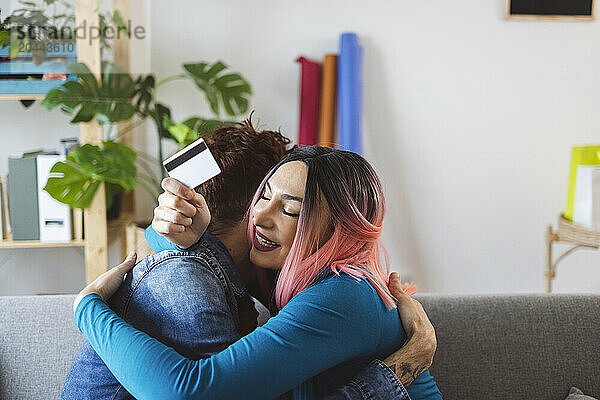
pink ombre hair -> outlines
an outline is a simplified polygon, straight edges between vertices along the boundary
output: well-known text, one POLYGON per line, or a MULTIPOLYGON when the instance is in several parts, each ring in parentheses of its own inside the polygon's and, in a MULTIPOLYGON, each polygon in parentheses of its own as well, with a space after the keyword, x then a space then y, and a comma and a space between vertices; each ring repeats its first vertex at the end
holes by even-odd
MULTIPOLYGON (((253 208, 263 191, 267 181, 282 164, 293 161, 303 161, 308 167, 306 186, 295 238, 278 278, 275 290, 276 306, 281 309, 297 294, 316 283, 329 271, 339 275, 342 271, 359 281, 364 278, 372 284, 388 308, 395 308, 395 301, 387 286, 387 279, 389 272, 387 253, 381 241, 385 204, 381 183, 374 170, 365 159, 355 153, 318 146, 304 146, 294 150, 269 172, 259 187, 251 203, 248 233, 250 240, 254 237, 253 208), (329 209, 329 225, 333 233, 320 248, 322 232, 318 232, 314 220, 322 217, 323 210, 329 209), (384 256, 382 264, 380 248, 384 256)), ((264 285, 266 280, 264 275, 259 277, 264 285)))

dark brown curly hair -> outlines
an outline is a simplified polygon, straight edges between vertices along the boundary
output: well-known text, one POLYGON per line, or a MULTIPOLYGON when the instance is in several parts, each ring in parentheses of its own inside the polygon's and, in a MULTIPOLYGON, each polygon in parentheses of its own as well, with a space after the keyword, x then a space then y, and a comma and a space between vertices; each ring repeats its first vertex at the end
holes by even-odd
POLYGON ((264 130, 258 131, 252 126, 251 116, 244 121, 231 126, 223 126, 203 138, 221 169, 222 173, 194 189, 204 196, 212 216, 209 230, 213 231, 231 228, 243 220, 253 196, 261 182, 269 170, 283 158, 293 148, 288 148, 290 140, 277 131, 264 130))

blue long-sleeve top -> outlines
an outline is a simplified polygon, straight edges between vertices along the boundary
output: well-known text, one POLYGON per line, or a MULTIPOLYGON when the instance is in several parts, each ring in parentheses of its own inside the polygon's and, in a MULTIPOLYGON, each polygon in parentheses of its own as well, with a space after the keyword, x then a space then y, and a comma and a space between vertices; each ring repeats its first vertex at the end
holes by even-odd
MULTIPOLYGON (((402 345, 406 338, 396 311, 388 309, 369 282, 342 274, 330 276, 293 297, 285 307, 265 324, 219 353, 205 359, 194 361, 185 358, 172 349, 129 325, 115 314, 98 295, 90 294, 84 297, 75 311, 75 323, 122 385, 137 399, 269 399, 277 397, 312 377, 344 361, 360 358, 368 359, 384 358, 402 345)), ((412 399, 442 399, 441 395, 429 372, 425 371, 407 388, 412 399)))

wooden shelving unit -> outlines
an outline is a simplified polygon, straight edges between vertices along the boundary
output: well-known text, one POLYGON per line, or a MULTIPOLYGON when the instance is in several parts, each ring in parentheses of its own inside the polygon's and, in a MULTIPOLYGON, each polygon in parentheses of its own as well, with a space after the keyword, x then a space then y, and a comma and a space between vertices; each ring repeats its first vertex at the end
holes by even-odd
MULTIPOLYGON (((90 207, 84 211, 84 239, 57 243, 43 243, 39 241, 13 241, 10 237, 0 242, 0 249, 41 248, 72 247, 84 247, 85 255, 86 279, 88 283, 104 272, 108 270, 108 248, 116 239, 121 238, 121 251, 124 258, 127 248, 127 227, 135 221, 134 192, 127 194, 123 197, 123 207, 119 218, 107 222, 106 216, 105 195, 104 185, 101 185, 90 207)), ((101 55, 99 38, 77 38, 78 61, 87 64, 93 74, 99 79, 101 68, 101 55)), ((98 9, 98 0, 76 0, 75 10, 76 26, 99 26, 98 9)), ((80 123, 80 143, 100 144, 103 139, 103 130, 93 119, 90 123, 80 123)), ((129 71, 130 60, 129 39, 124 37, 113 42, 113 48, 115 61, 124 71, 129 71)), ((0 94, 0 100, 43 100, 45 94, 0 94)), ((130 19, 129 0, 112 0, 113 9, 118 10, 125 20, 130 19)), ((122 136, 121 141, 129 145, 133 145, 133 138, 131 133, 122 136)), ((124 127, 116 126, 119 131, 124 127)))
POLYGON ((43 100, 45 96, 46 95, 32 94, 0 94, 0 100, 43 100))
POLYGON ((36 241, 13 241, 10 237, 0 243, 0 249, 8 249, 31 248, 45 248, 68 247, 85 247, 85 240, 74 240, 67 242, 58 242, 52 243, 36 241))

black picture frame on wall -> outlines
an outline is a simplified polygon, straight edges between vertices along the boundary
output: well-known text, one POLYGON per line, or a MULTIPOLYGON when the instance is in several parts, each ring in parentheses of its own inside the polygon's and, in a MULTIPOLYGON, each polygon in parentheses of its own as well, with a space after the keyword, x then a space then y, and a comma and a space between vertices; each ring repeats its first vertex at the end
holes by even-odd
POLYGON ((506 0, 506 19, 526 19, 563 20, 576 20, 589 21, 595 19, 595 0, 506 0))

